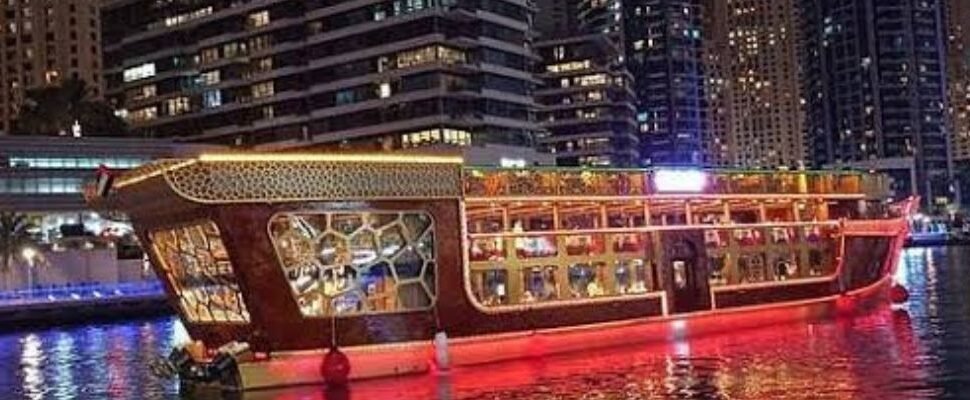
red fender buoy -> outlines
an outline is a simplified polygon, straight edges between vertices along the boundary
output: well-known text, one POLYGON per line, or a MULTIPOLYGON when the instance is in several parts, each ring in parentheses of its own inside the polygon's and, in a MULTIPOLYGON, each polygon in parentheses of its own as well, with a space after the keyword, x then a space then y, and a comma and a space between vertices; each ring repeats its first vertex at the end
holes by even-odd
POLYGON ((901 304, 907 302, 909 298, 909 293, 907 289, 902 285, 894 284, 890 290, 890 299, 893 304, 901 304))
POLYGON ((321 365, 321 374, 325 381, 329 385, 344 385, 347 383, 351 368, 349 358, 338 349, 332 347, 325 356, 321 365))

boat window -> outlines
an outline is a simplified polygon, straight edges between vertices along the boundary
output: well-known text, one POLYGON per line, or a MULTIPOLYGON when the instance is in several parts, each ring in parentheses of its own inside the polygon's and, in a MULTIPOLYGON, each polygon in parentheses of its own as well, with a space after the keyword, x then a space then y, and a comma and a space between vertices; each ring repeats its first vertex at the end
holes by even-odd
POLYGON ((659 201, 650 203, 650 207, 651 225, 658 226, 683 225, 687 225, 686 203, 683 201, 659 201))
POLYGON ((565 251, 567 256, 593 256, 605 254, 606 250, 605 241, 605 236, 602 234, 584 234, 582 235, 572 235, 564 237, 565 251))
POLYGON ((803 222, 810 222, 827 220, 826 205, 824 201, 811 200, 807 201, 799 201, 796 205, 799 215, 799 220, 803 222))
POLYGON ((646 251, 651 250, 650 241, 650 234, 632 233, 611 234, 613 253, 623 253, 642 254, 646 251))
POLYGON ((704 224, 713 225, 725 223, 724 207, 724 203, 718 200, 712 201, 694 201, 690 203, 692 217, 694 224, 704 224))
POLYGON ((504 238, 496 237, 494 238, 478 238, 471 240, 469 252, 469 260, 473 262, 494 261, 502 261, 506 259, 505 243, 504 238))
POLYGON ((468 219, 467 228, 470 233, 498 233, 506 230, 503 215, 504 209, 496 206, 494 207, 476 207, 467 209, 466 214, 468 219))
MULTIPOLYGON (((813 276, 825 275, 826 265, 831 264, 827 260, 822 250, 818 249, 813 249, 808 252, 808 262, 809 274, 813 276)), ((831 263, 835 263, 833 259, 831 263)), ((834 270, 834 267, 830 268, 834 270)))
MULTIPOLYGON (((638 231, 646 226, 645 203, 639 200, 602 202, 590 201, 524 201, 470 204, 465 208, 468 239, 468 283, 476 300, 486 307, 552 302, 569 303, 602 296, 639 295, 660 291, 652 275, 653 268, 652 233, 638 231), (617 264, 618 260, 640 260, 633 264, 617 264), (507 222, 501 230, 502 219, 507 222), (621 228, 635 228, 627 231, 621 228)), ((671 223, 686 223, 686 203, 682 201, 667 201, 671 223)))
POLYGON ((390 312, 424 309, 433 306, 436 296, 436 257, 434 229, 431 216, 423 212, 372 211, 362 212, 342 212, 327 212, 285 213, 272 217, 269 226, 269 232, 283 272, 290 284, 295 299, 304 317, 315 317, 390 312))
POLYGON ((778 253, 774 254, 771 263, 772 270, 771 271, 773 279, 777 281, 783 281, 797 278, 799 275, 802 267, 796 254, 790 252, 788 253, 778 253))
POLYGON ((555 236, 547 235, 542 236, 519 236, 513 239, 517 258, 522 259, 527 259, 555 257, 559 254, 555 236))
POLYGON ((233 267, 221 238, 219 229, 212 220, 170 229, 157 230, 150 234, 152 247, 168 280, 179 298, 180 308, 184 317, 191 322, 221 322, 240 323, 249 321, 249 315, 238 284, 233 267))
POLYGON ((794 209, 792 203, 789 201, 778 201, 768 200, 765 204, 765 208, 767 220, 766 222, 790 222, 795 221, 794 214, 794 209))
POLYGON ((705 244, 709 268, 709 281, 712 286, 740 285, 773 281, 786 281, 833 275, 837 264, 833 250, 836 244, 837 228, 829 226, 815 225, 804 227, 780 226, 761 228, 712 229, 705 230, 705 244))
POLYGON ((731 223, 738 224, 753 224, 761 222, 760 213, 760 204, 755 201, 730 201, 729 206, 730 211, 729 214, 731 223))
POLYGON ((766 281, 767 275, 764 263, 764 255, 760 253, 748 254, 741 254, 738 259, 738 283, 756 283, 766 281))
POLYGON ((709 229, 704 231, 705 245, 710 249, 715 249, 727 247, 730 243, 730 236, 729 231, 722 229, 709 229))
POLYGON ((559 230, 595 229, 603 227, 602 213, 603 208, 600 204, 594 203, 564 203, 558 206, 559 224, 559 230))
POLYGON ((477 299, 483 306, 495 306, 509 304, 508 283, 508 271, 500 269, 475 271, 471 273, 472 289, 477 299))
POLYGON ((735 229, 733 234, 735 242, 741 247, 762 246, 765 244, 765 233, 763 229, 759 228, 743 228, 739 229, 735 229))
POLYGON ((726 275, 727 269, 727 255, 722 254, 718 255, 710 256, 708 260, 710 272, 709 280, 711 286, 721 286, 727 284, 728 280, 726 275))
POLYGON ((829 202, 828 208, 831 219, 856 219, 860 216, 859 203, 857 200, 839 200, 829 202))
POLYGON ((521 204, 513 204, 508 207, 510 226, 506 229, 515 232, 550 231, 554 229, 554 221, 551 203, 523 203, 521 204))
POLYGON ((569 292, 571 298, 584 298, 597 297, 607 295, 607 287, 605 283, 606 269, 606 264, 601 261, 596 263, 579 263, 571 265, 568 269, 569 292))
POLYGON ((616 286, 615 291, 619 294, 643 294, 652 290, 655 286, 653 277, 650 273, 651 270, 643 259, 631 259, 627 260, 617 260, 614 265, 615 279, 616 286))
POLYGON ((640 202, 632 202, 628 203, 612 203, 607 205, 607 226, 610 228, 618 228, 641 227, 645 226, 646 222, 644 216, 644 205, 640 202))
POLYGON ((523 295, 521 301, 523 303, 529 303, 560 300, 561 296, 561 286, 559 285, 558 266, 550 265, 552 266, 535 266, 527 268, 523 271, 523 295))
MULTIPOLYGON (((505 228, 504 208, 496 206, 486 206, 482 207, 471 207, 466 210, 467 220, 467 228, 469 233, 476 234, 483 233, 488 234, 492 234, 505 232, 505 228)), ((506 259, 507 255, 505 251, 505 240, 501 237, 485 237, 472 239, 470 245, 469 260, 474 262, 489 261, 501 261, 506 259)))

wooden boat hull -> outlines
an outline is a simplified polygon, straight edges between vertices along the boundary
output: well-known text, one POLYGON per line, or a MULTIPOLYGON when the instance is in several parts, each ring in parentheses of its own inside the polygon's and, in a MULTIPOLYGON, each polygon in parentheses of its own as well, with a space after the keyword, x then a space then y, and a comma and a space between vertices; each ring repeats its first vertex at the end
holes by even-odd
POLYGON ((322 383, 324 350, 337 344, 349 359, 350 379, 367 379, 575 351, 675 339, 861 311, 884 302, 906 233, 910 205, 896 213, 862 188, 871 177, 856 174, 810 175, 804 172, 752 175, 721 173, 709 178, 710 193, 666 193, 657 181, 663 171, 492 171, 464 171, 454 158, 343 155, 219 155, 158 163, 119 179, 112 205, 128 212, 168 295, 194 341, 190 351, 176 352, 173 363, 185 383, 199 381, 235 390, 322 383), (504 274, 500 284, 482 283, 491 270, 504 274), (357 296, 348 308, 339 308, 348 295, 357 296))
MULTIPOLYGON (((724 310, 717 310, 667 317, 639 319, 570 327, 506 333, 448 340, 447 347, 451 368, 471 367, 482 364, 576 352, 678 341, 739 330, 766 328, 781 324, 817 321, 835 317, 861 315, 888 304, 888 292, 892 282, 892 277, 887 275, 869 286, 845 293, 822 298, 724 310)), ((425 341, 348 347, 342 349, 350 361, 350 380, 360 380, 440 372, 434 343, 425 341)), ((258 390, 303 385, 322 385, 326 383, 320 369, 327 350, 319 350, 276 353, 266 360, 243 362, 237 366, 238 384, 220 388, 231 390, 258 390)), ((201 383, 183 379, 183 385, 195 385, 201 383)))

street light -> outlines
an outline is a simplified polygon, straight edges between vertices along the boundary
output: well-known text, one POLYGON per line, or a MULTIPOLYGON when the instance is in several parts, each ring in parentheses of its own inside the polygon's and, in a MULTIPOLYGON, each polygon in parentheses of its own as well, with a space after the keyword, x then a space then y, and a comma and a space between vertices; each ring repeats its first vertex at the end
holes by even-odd
POLYGON ((33 271, 35 262, 38 255, 37 250, 32 247, 24 247, 21 251, 21 255, 23 259, 27 262, 28 266, 27 273, 28 293, 32 296, 33 290, 33 271))

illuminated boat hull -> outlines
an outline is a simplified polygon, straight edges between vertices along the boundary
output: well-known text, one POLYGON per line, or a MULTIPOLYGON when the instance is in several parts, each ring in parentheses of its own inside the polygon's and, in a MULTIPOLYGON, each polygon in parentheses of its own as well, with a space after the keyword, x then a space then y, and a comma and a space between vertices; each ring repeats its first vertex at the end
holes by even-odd
MULTIPOLYGON (((464 171, 451 159, 290 158, 278 155, 267 160, 228 157, 162 163, 121 178, 108 204, 129 214, 194 344, 175 352, 171 365, 184 381, 243 390, 327 382, 321 369, 327 349, 336 344, 349 360, 349 379, 377 378, 581 350, 673 339, 856 312, 885 301, 907 230, 905 214, 878 220, 845 220, 717 225, 650 225, 648 207, 678 196, 659 196, 622 183, 623 200, 644 204, 644 222, 626 227, 545 232, 556 244, 501 250, 506 258, 479 260, 473 248, 484 241, 520 246, 530 234, 509 230, 496 237, 468 225, 479 212, 503 200, 473 198, 464 171), (817 273, 763 272, 775 278, 758 282, 709 283, 711 255, 730 258, 752 251, 764 258, 776 253, 792 254, 795 260, 826 260, 817 273), (513 267, 516 262, 541 265, 555 283, 558 301, 535 301, 530 291, 540 292, 526 267, 513 267), (830 233, 820 236, 797 233, 789 240, 760 243, 729 238, 740 231, 805 232, 815 229, 830 233), (625 262, 633 256, 651 261, 645 290, 634 290, 625 262), (610 287, 595 295, 593 279, 579 270, 597 265, 612 272, 602 279, 610 287), (499 286, 474 278, 503 264, 504 281, 499 286), (727 247, 704 250, 711 231, 729 236, 727 247), (582 255, 569 240, 579 232, 594 239, 582 255), (580 264, 584 267, 546 267, 557 259, 580 264), (341 289, 347 275, 366 287, 341 289), (827 257, 808 257, 809 252, 825 247, 827 257), (310 242, 300 236, 313 237, 311 251, 296 251, 310 242), (318 244, 345 241, 349 249, 318 244), (356 251, 364 243, 374 243, 374 251, 356 251), (652 245, 627 245, 630 238, 652 245), (614 245, 596 245, 599 237, 614 245)), ((795 202, 814 198, 812 193, 794 194, 786 207, 796 211, 795 202)), ((560 217, 579 209, 563 204, 552 206, 560 217)), ((612 213, 604 196, 600 215, 605 221, 612 213)), ((838 194, 831 197, 861 202, 864 198, 838 194)), ((506 201, 507 207, 541 199, 506 201)), ((522 209, 502 208, 504 215, 522 209)))

